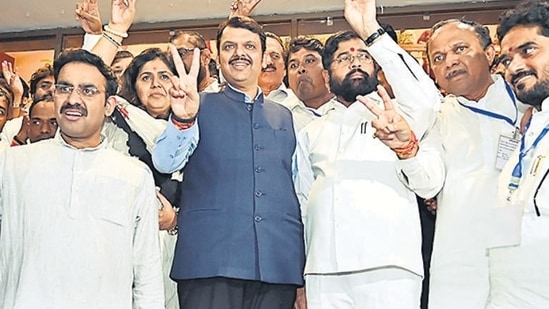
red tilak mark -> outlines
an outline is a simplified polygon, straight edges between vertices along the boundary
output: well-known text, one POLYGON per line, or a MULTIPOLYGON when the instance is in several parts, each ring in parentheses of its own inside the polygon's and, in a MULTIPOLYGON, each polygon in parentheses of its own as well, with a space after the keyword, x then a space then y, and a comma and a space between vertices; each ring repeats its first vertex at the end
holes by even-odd
POLYGON ((354 46, 353 48, 352 46, 350 49, 351 52, 354 52, 355 50, 354 46))
POLYGON ((513 50, 513 48, 511 47, 507 50, 510 52, 514 51, 513 50))

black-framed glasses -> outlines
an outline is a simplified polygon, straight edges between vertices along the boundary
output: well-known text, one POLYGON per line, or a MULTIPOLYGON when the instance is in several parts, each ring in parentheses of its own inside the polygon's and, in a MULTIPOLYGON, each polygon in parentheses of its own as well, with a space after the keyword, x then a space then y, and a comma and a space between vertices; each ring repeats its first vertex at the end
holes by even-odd
MULTIPOLYGON (((180 47, 182 48, 178 48, 177 50, 180 56, 180 57, 184 57, 188 54, 192 54, 193 53, 195 48, 190 48, 180 47)), ((199 48, 200 52, 201 52, 206 49, 204 48, 199 48)))

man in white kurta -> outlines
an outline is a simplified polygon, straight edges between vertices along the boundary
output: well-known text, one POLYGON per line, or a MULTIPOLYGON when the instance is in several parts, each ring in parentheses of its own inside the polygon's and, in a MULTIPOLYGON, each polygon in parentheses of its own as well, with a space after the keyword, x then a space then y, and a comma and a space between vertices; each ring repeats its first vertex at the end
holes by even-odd
POLYGON ((98 57, 81 49, 63 53, 54 63, 56 86, 54 102, 60 130, 54 138, 24 146, 8 148, 0 153, 0 210, 1 216, 0 237, 0 308, 163 308, 164 304, 158 230, 158 206, 151 172, 145 165, 112 149, 100 132, 106 115, 110 115, 116 103, 114 96, 117 87, 116 78, 98 57))
POLYGON ((498 205, 494 212, 495 223, 499 226, 490 225, 495 232, 503 225, 505 233, 493 234, 489 252, 491 292, 487 308, 549 308, 549 183, 547 179, 549 172, 549 162, 547 158, 549 151, 549 85, 549 37, 547 37, 549 14, 549 3, 545 1, 532 1, 523 3, 503 14, 498 29, 498 37, 502 47, 502 62, 506 67, 506 77, 520 100, 534 107, 533 113, 518 147, 503 170, 499 179, 498 194, 498 205))
MULTIPOLYGON (((357 34, 337 33, 327 41, 323 61, 330 74, 332 91, 338 98, 329 103, 334 107, 324 116, 313 121, 300 132, 298 141, 296 189, 300 199, 305 230, 307 260, 305 270, 307 300, 309 308, 418 308, 423 274, 421 251, 421 232, 417 205, 414 191, 423 196, 434 194, 440 189, 444 175, 438 140, 435 135, 424 134, 439 99, 435 89, 429 96, 429 87, 424 88, 426 94, 413 111, 409 98, 403 97, 403 103, 399 101, 398 106, 408 118, 416 135, 424 137, 415 157, 400 161, 395 152, 373 136, 376 130, 371 126, 376 117, 363 103, 353 101, 341 87, 347 80, 376 79, 371 59, 362 54, 366 46, 357 34), (399 298, 391 294, 395 289, 399 289, 399 298), (343 75, 345 79, 338 85, 343 75), (431 163, 427 170, 427 162, 431 163)), ((407 61, 409 56, 388 37, 383 36, 367 49, 375 56, 382 51, 392 54, 380 61, 387 75, 393 78, 398 74, 414 78, 412 71, 420 67, 411 59, 408 69, 399 54, 404 54, 407 61)), ((381 98, 371 90, 368 96, 373 103, 383 110, 381 98)), ((354 87, 363 89, 363 83, 354 87)))

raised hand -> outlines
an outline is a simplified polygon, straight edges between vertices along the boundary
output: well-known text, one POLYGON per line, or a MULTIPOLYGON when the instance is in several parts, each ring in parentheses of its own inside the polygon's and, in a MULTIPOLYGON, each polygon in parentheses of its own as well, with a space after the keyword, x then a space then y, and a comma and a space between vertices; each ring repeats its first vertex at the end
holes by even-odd
POLYGON ((24 90, 23 85, 19 76, 17 67, 14 69, 11 62, 3 61, 2 64, 2 71, 4 78, 10 86, 14 94, 13 102, 14 106, 22 102, 22 98, 24 90))
POLYGON ((102 22, 100 17, 99 8, 96 0, 83 0, 85 1, 76 3, 76 7, 75 12, 76 20, 80 22, 81 26, 86 33, 91 34, 102 34, 102 22))
POLYGON ((124 33, 129 29, 134 20, 136 9, 136 0, 112 0, 111 7, 111 18, 108 26, 113 30, 124 33))
POLYGON ((344 0, 344 14, 345 18, 353 30, 363 39, 365 39, 381 27, 376 20, 376 13, 375 0, 344 0))
POLYGON ((179 76, 171 76, 172 88, 170 88, 169 93, 171 100, 172 113, 177 117, 183 119, 192 119, 197 116, 199 105, 199 98, 197 84, 197 79, 200 63, 200 50, 195 47, 192 63, 188 74, 176 48, 173 44, 169 44, 169 48, 172 55, 177 72, 179 76))
POLYGON ((257 5, 262 1, 260 0, 236 0, 231 3, 230 7, 230 11, 229 18, 237 16, 250 16, 253 11, 257 5))
POLYGON ((378 118, 372 121, 372 126, 377 130, 374 134, 375 137, 380 139, 384 144, 393 149, 396 149, 406 147, 414 137, 413 133, 407 122, 395 109, 390 97, 382 86, 378 86, 378 93, 383 101, 385 109, 382 109, 372 102, 363 96, 358 96, 357 100, 366 106, 366 107, 378 118))

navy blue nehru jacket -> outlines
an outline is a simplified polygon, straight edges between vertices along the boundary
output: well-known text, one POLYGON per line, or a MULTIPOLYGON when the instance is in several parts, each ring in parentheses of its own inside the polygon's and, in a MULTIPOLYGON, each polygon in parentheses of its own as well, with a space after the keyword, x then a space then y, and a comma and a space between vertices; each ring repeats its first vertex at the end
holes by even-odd
POLYGON ((178 221, 179 233, 171 276, 175 279, 211 278, 216 276, 280 284, 303 284, 304 253, 303 230, 298 201, 294 191, 292 176, 292 157, 296 144, 291 113, 287 108, 268 100, 261 94, 253 104, 245 104, 243 95, 227 86, 223 92, 202 94, 198 120, 200 139, 197 147, 184 168, 184 180, 181 184, 181 207, 178 221))

